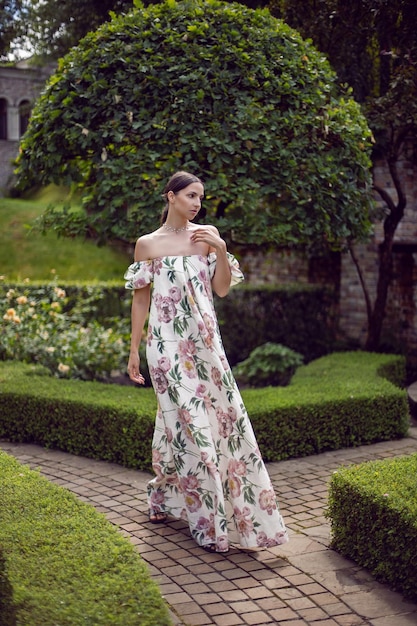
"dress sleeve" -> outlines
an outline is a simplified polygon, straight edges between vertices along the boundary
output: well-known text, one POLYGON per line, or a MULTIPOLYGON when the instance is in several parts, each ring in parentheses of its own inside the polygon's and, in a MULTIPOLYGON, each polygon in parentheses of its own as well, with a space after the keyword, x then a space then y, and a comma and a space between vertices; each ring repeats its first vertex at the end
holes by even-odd
POLYGON ((141 261, 131 264, 124 275, 126 281, 125 288, 131 290, 140 289, 153 282, 153 275, 154 273, 152 260, 148 260, 144 261, 141 261))
MULTIPOLYGON (((229 265, 231 272, 231 286, 237 285, 244 280, 244 276, 240 268, 239 263, 235 257, 231 253, 227 252, 227 257, 229 265)), ((208 264, 210 279, 212 279, 214 275, 216 267, 216 262, 217 260, 216 253, 213 252, 208 255, 208 264)))

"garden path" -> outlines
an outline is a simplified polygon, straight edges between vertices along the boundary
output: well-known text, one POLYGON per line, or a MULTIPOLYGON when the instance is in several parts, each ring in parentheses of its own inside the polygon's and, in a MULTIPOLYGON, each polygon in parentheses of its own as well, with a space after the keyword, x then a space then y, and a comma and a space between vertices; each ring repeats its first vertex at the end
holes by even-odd
POLYGON ((417 603, 408 601, 385 585, 379 583, 364 569, 329 549, 330 527, 325 515, 328 482, 332 473, 340 466, 417 452, 417 427, 411 427, 408 438, 268 464, 283 516, 291 533, 290 543, 259 552, 232 549, 227 555, 209 554, 196 546, 183 522, 175 521, 156 526, 150 524, 147 517, 146 484, 150 475, 113 464, 74 456, 64 452, 44 449, 35 445, 0 442, 0 447, 23 463, 37 469, 51 481, 68 489, 100 511, 130 539, 148 565, 166 600, 175 626, 261 626, 269 624, 284 626, 417 626, 417 603))

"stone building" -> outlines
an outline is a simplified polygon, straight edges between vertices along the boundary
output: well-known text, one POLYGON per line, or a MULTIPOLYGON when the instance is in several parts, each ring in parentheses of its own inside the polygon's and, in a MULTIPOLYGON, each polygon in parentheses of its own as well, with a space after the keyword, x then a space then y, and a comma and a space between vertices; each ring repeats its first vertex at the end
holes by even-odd
POLYGON ((3 195, 12 182, 13 168, 12 162, 17 156, 19 142, 21 137, 26 130, 31 111, 34 102, 43 88, 46 80, 51 72, 51 67, 37 67, 30 65, 28 61, 21 61, 12 66, 0 66, 0 195, 3 195))

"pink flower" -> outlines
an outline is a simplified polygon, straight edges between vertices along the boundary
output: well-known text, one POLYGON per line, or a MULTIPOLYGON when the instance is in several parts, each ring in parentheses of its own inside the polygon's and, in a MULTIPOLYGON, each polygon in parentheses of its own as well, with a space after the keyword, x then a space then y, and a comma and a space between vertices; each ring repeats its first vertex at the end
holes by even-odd
POLYGON ((178 489, 179 485, 179 479, 177 474, 175 473, 167 476, 166 477, 167 484, 176 486, 178 489))
POLYGON ((206 293, 208 294, 211 292, 210 287, 210 283, 209 278, 205 269, 204 269, 199 272, 199 276, 200 280, 204 286, 206 293))
POLYGON ((262 531, 257 535, 257 544, 259 547, 268 548, 283 544, 287 542, 287 537, 285 532, 276 533, 275 538, 267 537, 266 533, 262 531))
POLYGON ((167 323, 171 321, 175 317, 176 313, 176 307, 174 301, 169 297, 166 296, 159 299, 156 303, 155 299, 158 315, 158 321, 167 323))
POLYGON ((162 456, 159 450, 155 449, 152 449, 152 464, 156 463, 160 463, 162 456))
POLYGON ((151 325, 149 323, 148 327, 147 340, 147 345, 150 346, 152 341, 153 330, 151 325))
POLYGON ((169 358, 167 357, 161 357, 158 361, 159 368, 165 373, 169 371, 171 367, 171 363, 169 358))
POLYGON ((229 370, 230 368, 227 358, 223 355, 220 355, 220 359, 222 364, 225 371, 229 370))
POLYGON ((159 480, 163 480, 164 476, 163 475, 161 464, 162 456, 159 450, 156 449, 152 449, 152 466, 154 471, 156 475, 159 480))
POLYGON ((162 267, 162 263, 161 259, 152 259, 154 260, 150 261, 152 267, 153 264, 153 272, 159 275, 162 267))
POLYGON ((210 513, 210 519, 203 517, 199 517, 197 524, 197 529, 203 532, 204 539, 209 539, 209 543, 213 543, 215 540, 215 538, 214 515, 210 513))
POLYGON ((156 490, 158 491, 153 491, 150 498, 150 508, 156 511, 162 511, 165 500, 163 491, 156 490))
POLYGON ((276 504, 276 500, 274 492, 271 488, 270 490, 264 490, 260 493, 259 498, 259 504, 261 509, 267 511, 270 516, 273 512, 277 508, 276 504))
POLYGON ((211 460, 209 460, 209 456, 207 452, 201 452, 201 459, 202 461, 205 465, 209 474, 213 477, 217 475, 218 471, 216 464, 211 460))
POLYGON ((179 408, 178 411, 178 418, 181 424, 181 425, 185 425, 191 423, 192 419, 190 412, 186 409, 179 408))
POLYGON ((211 378, 213 382, 220 391, 222 389, 221 374, 220 370, 216 367, 212 367, 211 372, 211 378))
POLYGON ((233 423, 234 422, 237 420, 237 413, 235 408, 231 406, 229 406, 228 409, 228 414, 233 423))
POLYGON ((199 496, 197 492, 193 492, 187 491, 185 495, 185 504, 187 509, 191 512, 195 512, 199 510, 201 508, 202 504, 199 496))
POLYGON ((176 303, 180 302, 181 298, 181 292, 179 288, 175 286, 169 289, 169 295, 175 303, 176 303))
POLYGON ((233 430, 233 423, 232 421, 226 412, 222 411, 219 406, 216 410, 216 414, 218 423, 218 427, 219 433, 221 437, 226 438, 232 434, 233 430))
POLYGON ((191 415, 187 409, 178 409, 178 419, 183 430, 186 436, 190 441, 194 441, 192 431, 189 425, 192 421, 191 415))
POLYGON ((186 356, 181 356, 180 359, 181 366, 183 371, 188 378, 192 379, 197 377, 197 372, 194 360, 192 357, 186 356))
POLYGON ((184 339, 179 341, 178 348, 180 356, 188 357, 192 356, 196 354, 196 347, 195 342, 189 339, 184 339))
POLYGON ((199 384, 196 389, 196 396, 201 398, 203 397, 206 390, 206 385, 203 384, 199 384))
POLYGON ((173 439, 173 435, 172 430, 168 427, 165 428, 165 432, 167 439, 168 443, 171 443, 173 439))
POLYGON ((253 524, 252 519, 248 516, 250 516, 250 510, 248 507, 244 507, 242 511, 237 507, 234 507, 234 514, 236 526, 239 533, 247 537, 253 532, 253 524))
POLYGON ((168 388, 168 381, 166 377, 164 372, 159 368, 155 368, 152 366, 150 366, 149 370, 154 385, 157 392, 161 394, 165 393, 168 388))
POLYGON ((181 477, 180 482, 181 489, 186 492, 189 491, 193 491, 197 489, 199 485, 199 483, 198 478, 194 475, 187 475, 189 476, 185 476, 181 477))
POLYGON ((229 548, 229 546, 228 539, 226 535, 222 535, 218 537, 217 538, 216 545, 218 553, 219 552, 227 552, 229 548))
POLYGON ((209 410, 213 405, 212 401, 210 397, 206 395, 203 399, 206 410, 209 410))
POLYGON ((246 464, 242 461, 239 461, 235 459, 231 459, 229 462, 228 467, 228 471, 229 475, 236 476, 245 476, 247 472, 246 464))
POLYGON ((133 285, 134 289, 140 289, 147 285, 148 283, 145 279, 140 277, 141 278, 138 278, 133 281, 133 285))

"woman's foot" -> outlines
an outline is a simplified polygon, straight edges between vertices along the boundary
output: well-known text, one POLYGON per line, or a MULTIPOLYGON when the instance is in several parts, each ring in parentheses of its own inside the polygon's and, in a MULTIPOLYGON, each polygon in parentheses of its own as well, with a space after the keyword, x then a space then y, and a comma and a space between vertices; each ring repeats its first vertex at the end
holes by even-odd
POLYGON ((164 512, 151 509, 149 511, 149 519, 150 523, 155 524, 160 524, 166 522, 167 518, 167 514, 164 512))
POLYGON ((200 546, 204 549, 204 550, 210 553, 217 553, 224 554, 228 552, 229 550, 230 549, 222 550, 218 550, 216 544, 214 543, 211 543, 200 546))

